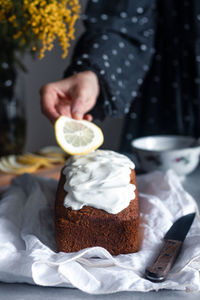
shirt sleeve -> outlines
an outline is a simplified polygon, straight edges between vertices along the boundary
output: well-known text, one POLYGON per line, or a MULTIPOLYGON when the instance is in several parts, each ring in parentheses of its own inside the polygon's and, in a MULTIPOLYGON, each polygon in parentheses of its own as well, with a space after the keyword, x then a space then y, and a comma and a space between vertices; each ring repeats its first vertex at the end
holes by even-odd
POLYGON ((122 0, 118 1, 114 0, 90 0, 88 5, 84 16, 83 14, 85 28, 86 30, 77 43, 71 63, 63 76, 67 77, 77 72, 88 70, 93 71, 98 76, 100 87, 100 94, 97 100, 97 103, 91 114, 96 118, 103 119, 108 115, 115 117, 119 117, 128 113, 131 105, 138 93, 151 63, 151 59, 154 52, 154 39, 155 7, 154 0, 122 0))

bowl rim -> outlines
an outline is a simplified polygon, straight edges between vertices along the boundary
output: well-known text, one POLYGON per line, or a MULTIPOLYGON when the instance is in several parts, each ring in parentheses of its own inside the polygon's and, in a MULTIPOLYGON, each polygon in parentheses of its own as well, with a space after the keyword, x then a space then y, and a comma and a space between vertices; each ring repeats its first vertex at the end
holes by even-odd
POLYGON ((199 140, 192 136, 176 135, 151 135, 149 136, 144 136, 137 138, 136 138, 131 141, 131 145, 133 149, 140 151, 153 152, 161 153, 168 152, 174 152, 187 150, 196 149, 200 148, 200 144, 198 144, 195 146, 188 146, 183 148, 167 149, 160 150, 152 149, 148 149, 141 147, 135 146, 134 143, 143 139, 153 138, 154 139, 163 138, 184 139, 182 138, 186 139, 191 140, 191 145, 195 140, 197 141, 199 140))

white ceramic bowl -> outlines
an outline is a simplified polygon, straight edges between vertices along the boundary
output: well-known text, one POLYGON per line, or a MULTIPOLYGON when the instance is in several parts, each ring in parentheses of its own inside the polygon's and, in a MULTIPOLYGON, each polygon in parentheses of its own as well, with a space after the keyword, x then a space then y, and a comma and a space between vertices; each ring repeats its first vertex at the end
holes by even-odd
POLYGON ((143 171, 147 171, 160 170, 165 171, 168 169, 172 169, 179 175, 185 175, 190 173, 198 166, 200 159, 200 143, 194 140, 194 138, 185 136, 163 135, 157 136, 151 136, 138 138, 132 141, 131 145, 134 153, 137 157, 140 165, 140 167, 143 171))

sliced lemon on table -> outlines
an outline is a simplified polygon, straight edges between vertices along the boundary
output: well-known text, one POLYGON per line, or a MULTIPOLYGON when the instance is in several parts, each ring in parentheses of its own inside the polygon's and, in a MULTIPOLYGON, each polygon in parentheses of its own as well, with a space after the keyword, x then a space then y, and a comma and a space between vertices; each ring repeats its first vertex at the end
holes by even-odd
POLYGON ((42 156, 30 153, 25 153, 24 155, 20 156, 19 155, 18 161, 21 163, 25 164, 38 163, 41 167, 43 166, 47 166, 45 167, 51 166, 51 164, 48 159, 42 156))
POLYGON ((51 168, 58 164, 62 164, 66 162, 67 157, 66 153, 59 147, 57 146, 48 146, 41 149, 36 153, 27 153, 29 152, 19 155, 20 154, 15 155, 15 154, 0 157, 0 173, 6 173, 18 175, 25 173, 32 173, 36 171, 41 168, 48 167, 46 168, 51 168))
POLYGON ((38 151, 39 155, 40 155, 44 157, 48 160, 53 163, 64 163, 66 160, 67 156, 66 154, 60 147, 56 146, 48 146, 43 148, 38 151))
POLYGON ((96 149, 101 146, 104 140, 103 134, 101 130, 98 126, 91 122, 84 120, 75 120, 65 116, 60 116, 55 123, 55 134, 58 145, 67 153, 71 155, 81 155, 86 154, 96 149))
POLYGON ((1 156, 0 163, 0 170, 7 173, 17 174, 21 174, 25 172, 30 173, 31 173, 37 170, 38 166, 39 168, 38 164, 31 164, 27 165, 22 164, 17 161, 17 157, 14 155, 8 155, 10 156, 2 157, 1 156))
POLYGON ((67 155, 66 154, 60 147, 56 146, 47 146, 42 148, 37 152, 40 154, 45 156, 52 155, 52 154, 56 156, 56 155, 59 156, 67 155))

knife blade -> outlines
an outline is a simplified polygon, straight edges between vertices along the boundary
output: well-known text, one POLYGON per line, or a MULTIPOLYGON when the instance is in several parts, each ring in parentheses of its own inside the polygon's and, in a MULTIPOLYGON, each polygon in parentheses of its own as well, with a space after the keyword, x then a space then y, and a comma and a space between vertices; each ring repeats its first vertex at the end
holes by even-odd
POLYGON ((149 280, 155 282, 160 282, 164 281, 168 273, 174 264, 177 257, 180 252, 182 245, 189 230, 193 222, 196 213, 190 213, 178 219, 174 223, 167 232, 164 237, 164 244, 159 254, 152 265, 146 268, 145 273, 145 277, 149 280))

